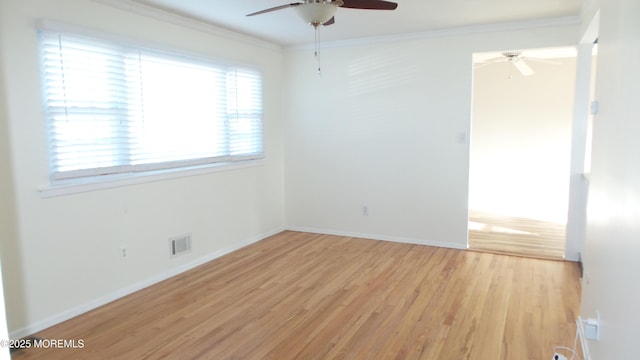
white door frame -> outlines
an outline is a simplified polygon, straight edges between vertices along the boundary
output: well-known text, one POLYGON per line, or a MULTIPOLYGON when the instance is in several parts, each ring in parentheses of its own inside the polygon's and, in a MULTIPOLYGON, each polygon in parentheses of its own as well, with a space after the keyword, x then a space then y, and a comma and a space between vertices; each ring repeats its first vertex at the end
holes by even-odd
POLYGON ((566 235, 565 259, 573 261, 581 261, 580 254, 582 250, 586 233, 586 213, 588 193, 588 174, 584 173, 585 158, 587 142, 587 129, 590 113, 593 48, 594 44, 598 38, 600 13, 598 11, 590 23, 577 48, 576 79, 574 105, 574 114, 572 134, 572 146, 569 201, 566 235))

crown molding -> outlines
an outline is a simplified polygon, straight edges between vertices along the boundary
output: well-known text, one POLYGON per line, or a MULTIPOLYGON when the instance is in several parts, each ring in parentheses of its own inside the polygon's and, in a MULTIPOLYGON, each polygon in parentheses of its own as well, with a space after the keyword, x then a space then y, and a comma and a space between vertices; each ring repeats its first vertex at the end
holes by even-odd
MULTIPOLYGON (((549 18, 521 21, 468 26, 438 29, 417 32, 353 39, 323 42, 322 48, 335 48, 376 44, 413 40, 427 39, 495 32, 504 32, 548 27, 567 26, 579 25, 582 20, 581 16, 569 16, 563 17, 549 18)), ((314 44, 293 45, 285 46, 284 50, 288 52, 291 51, 308 50, 313 48, 314 44)))
POLYGON ((155 19, 194 30, 207 33, 212 35, 250 45, 278 51, 282 51, 282 46, 278 44, 223 28, 201 20, 172 12, 131 0, 92 0, 92 1, 118 9, 155 19))
MULTIPOLYGON (((580 15, 572 16, 537 19, 520 21, 437 29, 418 32, 407 33, 323 42, 322 48, 335 48, 405 41, 495 32, 513 31, 549 27, 578 25, 583 21, 580 15)), ((311 49, 315 46, 311 43, 286 45, 279 44, 217 26, 202 20, 155 7, 133 0, 92 0, 92 1, 140 15, 203 32, 220 37, 254 46, 280 51, 295 51, 311 49)))

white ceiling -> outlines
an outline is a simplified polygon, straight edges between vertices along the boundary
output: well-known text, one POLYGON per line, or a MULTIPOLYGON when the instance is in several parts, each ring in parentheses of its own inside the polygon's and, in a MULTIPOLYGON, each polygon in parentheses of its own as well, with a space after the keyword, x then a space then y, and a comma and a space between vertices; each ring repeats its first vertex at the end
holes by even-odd
MULTIPOLYGON (((404 34, 472 26, 563 18, 579 17, 583 0, 396 0, 398 8, 393 11, 360 10, 339 8, 335 16, 335 24, 321 28, 320 33, 322 41, 333 41, 404 34)), ((310 43, 314 40, 313 28, 303 22, 291 8, 251 17, 244 16, 255 11, 299 1, 285 0, 132 0, 134 1, 173 12, 210 23, 220 27, 261 38, 282 45, 297 45, 310 43)))

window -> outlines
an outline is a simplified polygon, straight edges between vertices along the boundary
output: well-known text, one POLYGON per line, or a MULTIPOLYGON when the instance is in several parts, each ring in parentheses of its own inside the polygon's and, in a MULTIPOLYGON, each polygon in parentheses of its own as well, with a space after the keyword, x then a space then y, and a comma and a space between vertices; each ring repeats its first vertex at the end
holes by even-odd
POLYGON ((42 30, 40 34, 43 82, 49 145, 50 172, 53 180, 139 172, 260 158, 263 154, 262 135, 262 108, 261 75, 256 70, 116 43, 73 34, 42 30))

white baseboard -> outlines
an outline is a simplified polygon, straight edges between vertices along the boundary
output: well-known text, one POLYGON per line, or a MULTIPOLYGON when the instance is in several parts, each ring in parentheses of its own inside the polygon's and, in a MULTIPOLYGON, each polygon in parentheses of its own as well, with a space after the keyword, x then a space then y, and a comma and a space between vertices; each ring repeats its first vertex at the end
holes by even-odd
POLYGON ((162 281, 182 273, 215 259, 276 234, 285 230, 285 227, 279 227, 268 232, 260 234, 228 247, 219 250, 158 274, 152 277, 115 291, 81 305, 69 309, 13 331, 9 333, 10 339, 18 339, 38 332, 109 303, 162 281))
POLYGON ((322 234, 353 237, 395 242, 403 243, 423 245, 447 248, 458 249, 462 250, 467 249, 467 244, 462 244, 449 242, 433 241, 423 239, 402 237, 365 233, 352 232, 320 228, 300 227, 292 226, 294 227, 287 227, 287 230, 305 232, 322 234))
POLYGON ((424 239, 400 237, 374 234, 305 227, 279 227, 268 232, 263 233, 229 247, 224 248, 191 261, 121 289, 111 292, 89 302, 69 309, 19 329, 11 331, 9 335, 11 339, 18 339, 38 332, 109 303, 184 272, 210 261, 276 234, 282 231, 286 230, 362 238, 403 243, 458 249, 467 249, 466 245, 456 243, 424 240, 424 239))

